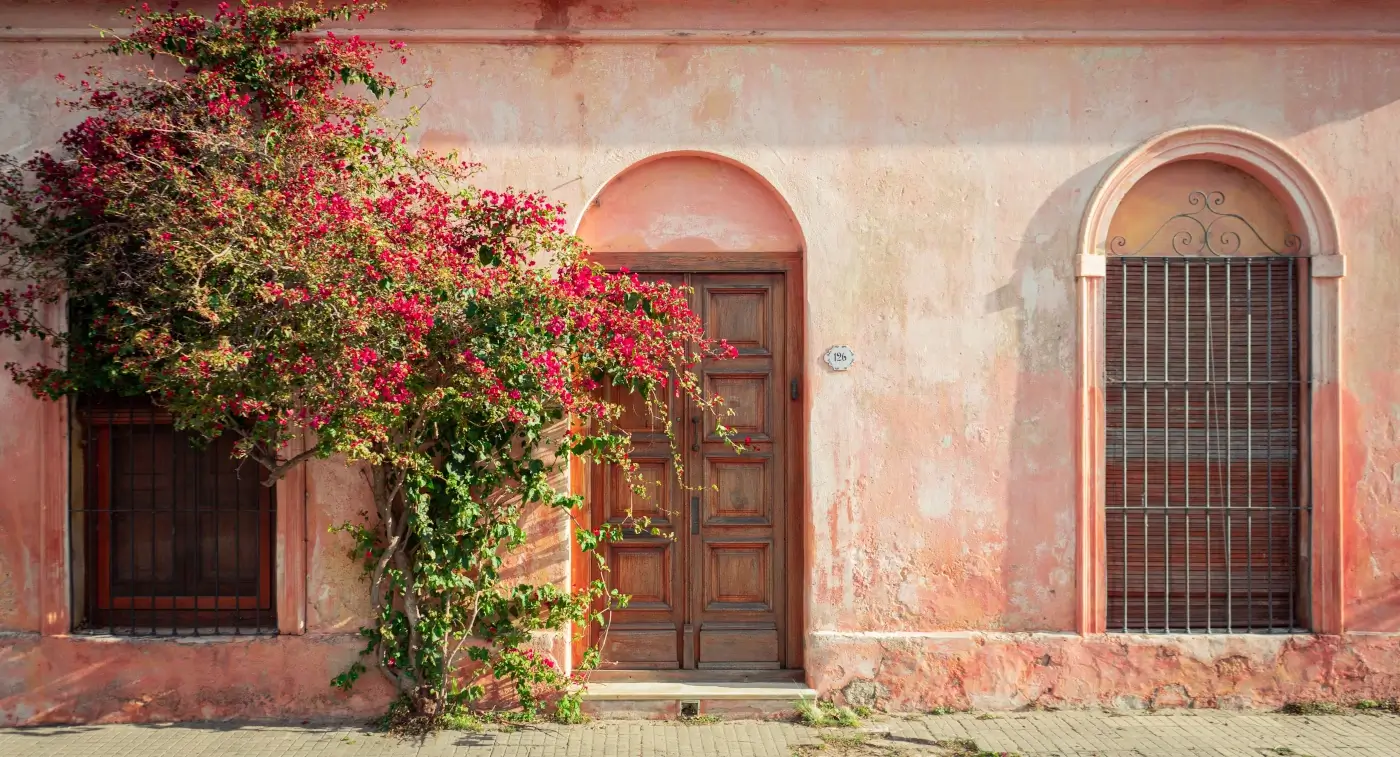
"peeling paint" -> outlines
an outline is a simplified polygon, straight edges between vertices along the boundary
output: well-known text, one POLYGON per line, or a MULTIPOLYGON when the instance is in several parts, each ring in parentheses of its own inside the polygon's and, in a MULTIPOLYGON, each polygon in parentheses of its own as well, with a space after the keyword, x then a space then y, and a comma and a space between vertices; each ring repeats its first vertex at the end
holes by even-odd
POLYGON ((1384 699, 1400 696, 1400 638, 1392 635, 1329 637, 1293 636, 1077 636, 1065 634, 866 634, 814 633, 809 646, 809 681, 816 689, 836 693, 852 704, 865 704, 874 690, 878 706, 897 711, 935 708, 1011 710, 1032 706, 1069 708, 1102 706, 1123 709, 1192 707, 1275 708, 1289 701, 1351 702, 1361 698, 1384 699))

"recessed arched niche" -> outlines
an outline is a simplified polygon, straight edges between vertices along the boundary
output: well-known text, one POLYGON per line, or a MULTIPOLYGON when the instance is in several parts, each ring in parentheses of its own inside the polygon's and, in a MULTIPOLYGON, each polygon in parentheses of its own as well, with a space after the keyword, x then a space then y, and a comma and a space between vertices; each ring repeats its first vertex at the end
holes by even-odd
MULTIPOLYGON (((1277 392, 1287 427, 1276 433, 1271 415, 1264 439, 1289 438, 1277 451, 1289 458, 1285 465, 1271 446, 1250 460, 1262 459, 1266 481, 1274 468, 1283 471, 1290 508, 1309 511, 1304 521, 1284 516, 1286 552, 1306 562, 1306 569, 1274 571, 1298 580, 1288 624, 1319 634, 1338 634, 1347 629, 1344 536, 1351 496, 1344 477, 1341 312, 1346 261, 1331 204, 1318 180, 1289 148, 1262 135, 1231 125, 1184 127, 1156 136, 1126 155, 1105 175, 1089 202, 1081 232, 1077 269, 1078 330, 1077 573, 1077 626, 1081 633, 1096 634, 1156 622, 1130 586, 1115 609, 1108 577, 1115 562, 1108 545, 1111 512, 1147 502, 1140 492, 1126 491, 1120 472, 1116 506, 1110 494, 1110 455, 1116 455, 1124 470, 1151 461, 1159 488, 1151 496, 1166 501, 1165 465, 1214 448, 1200 434, 1209 424, 1161 424, 1158 439, 1174 435, 1177 446, 1157 459, 1144 441, 1131 459, 1132 423, 1148 416, 1129 407, 1129 398, 1160 377, 1182 407, 1179 419, 1206 409, 1206 383, 1215 399, 1224 392, 1228 457, 1211 456, 1210 464, 1240 464, 1229 392, 1240 393, 1233 366, 1241 365, 1245 384, 1259 377, 1232 357, 1263 358, 1283 379, 1277 392), (1129 328, 1153 335, 1138 342, 1158 346, 1157 352, 1123 347, 1129 328), (1218 353, 1238 347, 1224 362, 1225 378, 1220 381, 1218 354, 1201 363, 1202 348, 1218 353), (1117 426, 1109 420, 1109 393, 1117 392, 1117 426), (1125 359, 1140 355, 1144 368, 1135 378, 1125 359), (1280 350, 1270 338, 1271 324, 1288 341, 1280 350), (1181 347, 1164 348, 1170 333, 1181 347), (1186 410, 1188 384, 1193 411, 1186 410), (1168 330, 1168 311, 1177 325, 1168 330)), ((1177 522, 1190 534, 1182 547, 1200 546, 1199 535, 1177 522)), ((1176 624, 1177 630, 1200 623, 1199 613, 1176 624)), ((1259 523, 1246 492, 1245 519, 1259 523)), ((1246 543, 1243 555, 1271 554, 1246 543)), ((1211 519, 1224 512, 1211 500, 1211 519)), ((1192 476, 1193 495, 1205 481, 1192 476)), ((1173 490, 1173 507, 1187 502, 1173 490)))
POLYGON ((795 252, 802 249, 801 237, 789 208, 768 183, 744 167, 713 155, 675 154, 650 159, 628 168, 606 185, 586 210, 576 233, 596 252, 795 252))
MULTIPOLYGON (((804 397, 802 237, 788 204, 763 176, 736 161, 711 153, 675 152, 644 159, 620 171, 602 187, 581 216, 576 234, 592 250, 590 260, 607 270, 627 270, 678 286, 708 338, 726 341, 738 351, 738 364, 700 355, 692 367, 705 392, 723 400, 728 425, 763 455, 739 460, 713 436, 715 416, 676 394, 672 399, 674 449, 686 450, 686 481, 705 497, 690 497, 676 484, 658 488, 654 505, 641 505, 621 477, 582 463, 570 474, 574 493, 586 497, 585 524, 611 522, 626 509, 655 512, 675 528, 675 542, 606 545, 609 584, 639 600, 612 615, 606 636, 593 626, 575 642, 579 656, 587 644, 599 645, 605 668, 631 670, 728 668, 766 671, 802 669, 806 625, 803 614, 805 510, 803 482, 806 429, 800 400, 804 397)), ((601 389, 610 400, 634 409, 622 420, 640 452, 639 463, 657 483, 674 480, 666 439, 640 407, 637 396, 609 385, 601 389)), ((576 551, 578 589, 604 577, 590 559, 576 551)))

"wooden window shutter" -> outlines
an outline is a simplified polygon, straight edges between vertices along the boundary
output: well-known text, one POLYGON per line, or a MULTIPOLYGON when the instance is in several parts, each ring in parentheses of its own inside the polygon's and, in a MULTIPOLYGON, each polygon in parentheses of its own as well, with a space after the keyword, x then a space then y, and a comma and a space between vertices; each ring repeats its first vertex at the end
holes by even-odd
POLYGON ((234 436, 228 433, 204 445, 174 427, 170 415, 145 398, 83 397, 77 405, 82 429, 80 464, 82 473, 70 511, 75 563, 82 567, 82 615, 78 630, 127 635, 275 634, 277 626, 273 597, 275 497, 259 464, 233 459, 234 436))
POLYGON ((1107 629, 1122 632, 1293 632, 1305 628, 1305 565, 1301 559, 1308 532, 1308 503, 1304 478, 1306 342, 1300 327, 1301 283, 1306 281, 1307 259, 1279 255, 1247 257, 1113 257, 1106 262, 1105 341, 1107 629))

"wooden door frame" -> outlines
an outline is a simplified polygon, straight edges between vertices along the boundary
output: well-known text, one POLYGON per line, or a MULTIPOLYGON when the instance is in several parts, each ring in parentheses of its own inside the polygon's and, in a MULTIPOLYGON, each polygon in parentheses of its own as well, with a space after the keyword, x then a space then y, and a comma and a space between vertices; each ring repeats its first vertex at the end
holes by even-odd
MULTIPOLYGON (((806 527, 810 508, 806 476, 808 411, 805 359, 805 290, 802 251, 760 252, 593 252, 588 259, 611 270, 625 269, 638 273, 698 274, 703 273, 780 273, 785 276, 787 339, 783 364, 788 376, 798 381, 798 401, 791 401, 792 409, 786 415, 786 429, 790 442, 785 468, 785 484, 788 492, 784 528, 786 577, 780 589, 785 592, 784 628, 782 637, 786 670, 799 670, 805 666, 804 642, 807 613, 804 581, 810 570, 806 554, 806 527)), ((573 589, 587 587, 592 575, 592 556, 583 552, 570 532, 571 556, 570 576, 573 589)), ((570 494, 589 496, 589 467, 577 456, 569 462, 570 494)), ((586 650, 595 640, 596 629, 590 626, 583 634, 577 634, 570 642, 574 668, 586 650)), ((582 527, 592 528, 592 506, 590 502, 576 517, 582 527)))

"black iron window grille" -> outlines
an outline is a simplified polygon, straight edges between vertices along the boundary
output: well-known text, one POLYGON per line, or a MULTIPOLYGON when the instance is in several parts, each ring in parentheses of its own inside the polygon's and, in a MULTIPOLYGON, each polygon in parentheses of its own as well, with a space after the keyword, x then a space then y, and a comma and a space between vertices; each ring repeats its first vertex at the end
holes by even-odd
MULTIPOLYGON (((1307 630, 1307 560, 1310 509, 1305 476, 1307 384, 1306 338, 1301 327, 1308 259, 1266 247, 1261 254, 1238 256, 1240 237, 1220 230, 1204 222, 1194 231, 1178 231, 1158 256, 1116 256, 1107 260, 1105 310, 1106 541, 1107 629, 1118 632, 1177 633, 1289 633, 1307 630)), ((1224 196, 1196 192, 1192 202, 1220 218, 1244 220, 1217 211, 1224 196)), ((1285 252, 1297 253, 1296 243, 1289 241, 1285 252)))
POLYGON ((74 570, 74 608, 82 608, 74 627, 80 631, 130 635, 272 634, 277 628, 272 590, 275 499, 260 465, 232 459, 233 440, 229 434, 203 446, 173 427, 169 416, 144 399, 82 399, 77 403, 78 444, 74 450, 73 504, 71 510, 74 570))

